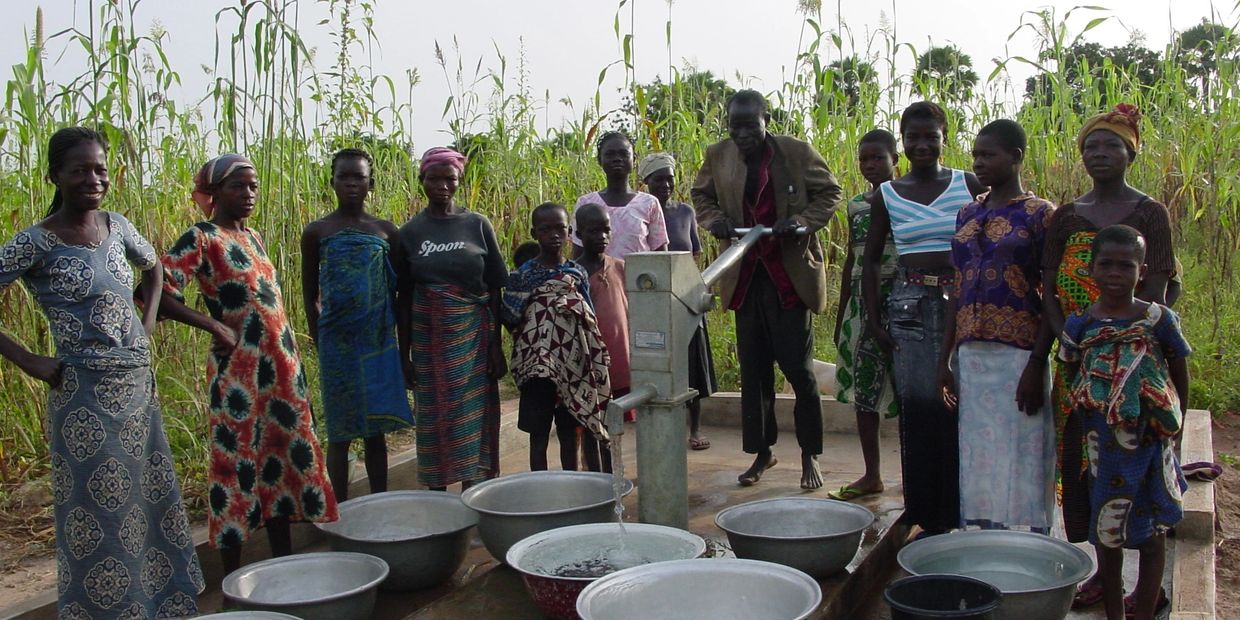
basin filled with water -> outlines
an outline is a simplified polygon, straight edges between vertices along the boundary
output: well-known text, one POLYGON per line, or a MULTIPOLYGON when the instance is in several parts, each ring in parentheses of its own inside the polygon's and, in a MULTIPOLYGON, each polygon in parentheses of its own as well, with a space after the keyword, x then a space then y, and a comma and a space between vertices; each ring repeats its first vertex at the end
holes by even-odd
MULTIPOLYGON (((537 533, 561 527, 590 523, 601 523, 614 520, 616 496, 613 490, 613 476, 604 473, 552 470, 513 474, 478 483, 463 493, 460 499, 479 514, 478 531, 486 548, 496 560, 505 561, 508 549, 518 541, 537 533)), ((632 481, 622 480, 620 496, 626 495, 633 490, 632 481)))
POLYGON ((803 571, 818 580, 844 569, 858 552, 864 532, 875 520, 873 513, 862 506, 834 500, 808 497, 782 497, 749 502, 728 508, 718 513, 715 519, 716 525, 727 533, 729 544, 737 557, 780 563, 803 571))
POLYGON ((507 552, 507 563, 521 573, 527 590, 541 611, 552 619, 576 619, 576 601, 581 591, 590 583, 613 572, 655 562, 697 558, 705 552, 706 544, 700 536, 675 528, 657 525, 634 523, 625 525, 623 533, 616 522, 563 527, 535 534, 513 545, 507 552))
POLYGON ((596 580, 584 589, 577 601, 577 612, 583 620, 639 620, 674 617, 678 620, 801 620, 810 616, 823 601, 820 585, 803 572, 783 565, 754 560, 736 559, 694 559, 654 563, 619 571, 596 580))
POLYGON ((478 514, 466 506, 457 495, 437 491, 394 491, 363 496, 339 504, 340 520, 330 523, 317 523, 317 527, 327 534, 333 550, 366 553, 383 559, 390 568, 389 578, 381 585, 382 589, 406 591, 434 587, 451 578, 465 558, 469 544, 469 531, 478 521, 478 514))
POLYGON ((318 552, 279 557, 250 564, 227 575, 222 582, 222 589, 226 599, 234 602, 244 610, 276 611, 306 620, 364 620, 371 617, 375 603, 379 584, 389 575, 388 565, 380 558, 360 553, 334 552, 318 552))
POLYGON ((1076 586, 1091 575, 1094 569, 1094 562, 1084 551, 1066 542, 1046 535, 1013 531, 988 530, 958 532, 929 537, 910 543, 899 551, 897 558, 901 568, 914 575, 933 574, 954 574, 975 578, 996 587, 1002 594, 1002 601, 995 613, 996 620, 1061 620, 1069 611, 1076 586))

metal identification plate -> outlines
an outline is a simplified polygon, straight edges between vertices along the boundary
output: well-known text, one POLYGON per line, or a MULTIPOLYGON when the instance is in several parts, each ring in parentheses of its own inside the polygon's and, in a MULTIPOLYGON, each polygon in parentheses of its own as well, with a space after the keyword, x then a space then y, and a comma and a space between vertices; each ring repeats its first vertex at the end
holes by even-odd
POLYGON ((659 331, 635 331, 634 336, 634 343, 636 348, 653 349, 666 349, 666 333, 659 331))

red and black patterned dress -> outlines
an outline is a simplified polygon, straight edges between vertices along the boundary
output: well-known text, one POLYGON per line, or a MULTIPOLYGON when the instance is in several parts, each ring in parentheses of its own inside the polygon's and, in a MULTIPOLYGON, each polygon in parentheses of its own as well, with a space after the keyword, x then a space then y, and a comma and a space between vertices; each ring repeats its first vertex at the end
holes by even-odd
POLYGON ((218 548, 236 548, 268 519, 287 516, 291 521, 329 522, 338 519, 336 501, 325 472, 322 451, 314 433, 306 378, 282 301, 274 267, 268 259, 261 238, 252 230, 229 230, 201 221, 185 232, 162 259, 166 274, 165 293, 181 299, 182 291, 191 280, 196 280, 210 315, 238 333, 238 346, 228 355, 208 354, 210 408, 209 531, 212 544, 218 548))

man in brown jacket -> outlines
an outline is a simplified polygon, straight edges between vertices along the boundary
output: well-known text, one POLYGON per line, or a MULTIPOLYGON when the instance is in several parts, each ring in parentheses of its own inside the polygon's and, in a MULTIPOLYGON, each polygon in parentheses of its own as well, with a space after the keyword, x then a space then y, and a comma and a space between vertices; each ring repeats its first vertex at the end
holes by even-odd
POLYGON ((819 154, 807 143, 790 137, 771 135, 765 130, 769 117, 765 99, 757 91, 741 90, 727 102, 729 139, 710 146, 691 193, 700 226, 727 244, 734 236, 734 228, 761 225, 774 228, 774 237, 763 238, 720 282, 721 299, 735 314, 742 397, 743 450, 756 456, 754 463, 737 479, 742 486, 754 485, 776 461, 770 449, 778 435, 775 420, 774 363, 778 364, 796 394, 794 413, 797 440, 802 452, 802 489, 817 489, 823 485, 817 459, 822 450, 822 408, 812 365, 813 338, 812 318, 827 306, 823 253, 816 232, 828 223, 842 196, 841 189, 819 154))

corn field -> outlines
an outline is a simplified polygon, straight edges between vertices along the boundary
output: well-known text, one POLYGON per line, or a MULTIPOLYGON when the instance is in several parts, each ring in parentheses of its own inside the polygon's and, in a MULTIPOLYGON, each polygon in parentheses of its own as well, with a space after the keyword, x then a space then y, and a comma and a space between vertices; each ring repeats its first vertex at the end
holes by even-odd
MULTIPOLYGON (((377 75, 363 62, 375 47, 371 3, 327 0, 333 18, 319 25, 299 23, 294 0, 249 0, 222 10, 216 20, 237 25, 229 32, 218 32, 209 88, 193 106, 164 97, 186 68, 170 66, 164 51, 177 43, 161 31, 138 32, 133 17, 137 0, 89 0, 90 28, 47 33, 40 13, 25 17, 32 20, 25 61, 12 67, 0 116, 0 196, 8 217, 0 217, 0 239, 43 218, 54 188, 45 180, 47 138, 59 127, 80 123, 101 129, 111 141, 112 188, 104 208, 122 212, 161 249, 201 216, 189 198, 193 174, 206 159, 220 152, 243 152, 256 162, 261 182, 259 209, 250 223, 263 234, 282 280, 284 300, 307 353, 297 250, 301 227, 334 207, 327 166, 332 151, 348 146, 364 147, 376 157, 372 212, 401 224, 424 203, 417 182, 409 128, 415 123, 446 127, 471 161, 457 200, 490 217, 507 249, 525 239, 530 208, 546 200, 568 203, 605 182, 594 160, 594 136, 616 126, 632 133, 638 157, 654 149, 675 153, 683 200, 707 146, 724 136, 724 98, 732 87, 719 78, 668 64, 666 81, 638 85, 632 78, 633 37, 623 29, 619 1, 615 26, 617 58, 580 92, 531 94, 526 65, 497 51, 493 63, 466 63, 454 49, 436 49, 442 76, 452 91, 441 112, 415 115, 408 101, 424 78, 413 70, 401 76, 377 75), (48 81, 49 60, 69 46, 87 50, 87 61, 71 81, 48 81), (560 129, 538 131, 545 108, 561 96, 584 103, 560 129), (600 90, 608 72, 625 72, 623 107, 604 110, 600 90), (330 31, 333 48, 315 58, 301 35, 316 28, 330 31)), ((1084 118, 1124 101, 1146 112, 1142 151, 1128 177, 1131 183, 1169 206, 1177 229, 1177 253, 1186 267, 1184 298, 1177 304, 1197 353, 1191 358, 1193 407, 1233 411, 1240 403, 1240 295, 1232 257, 1240 245, 1240 50, 1239 2, 1228 16, 1214 16, 1208 44, 1188 48, 1174 42, 1145 64, 1153 78, 1108 57, 1093 61, 1082 55, 1091 30, 1108 18, 1090 10, 1028 12, 1011 30, 1039 41, 1037 56, 1005 58, 987 77, 963 70, 923 71, 920 58, 932 55, 896 38, 888 24, 860 42, 846 26, 826 30, 814 2, 800 3, 801 43, 789 80, 768 94, 776 132, 800 136, 816 144, 848 193, 867 189, 854 163, 856 139, 875 126, 894 129, 903 104, 923 97, 943 103, 951 116, 945 164, 968 170, 972 133, 996 117, 1016 118, 1028 131, 1030 147, 1025 166, 1025 186, 1056 202, 1067 202, 1090 187, 1074 142, 1084 118), (1006 70, 1020 64, 1038 71, 1025 92, 1015 92, 1006 70), (897 71, 917 57, 918 71, 897 71)), ((156 368, 167 429, 188 501, 200 495, 206 460, 206 336, 179 325, 163 324, 156 335, 156 368)), ((0 494, 46 473, 45 388, 10 364, 0 364, 0 494)), ((23 286, 0 293, 0 327, 41 354, 54 351, 46 322, 23 286)), ((715 353, 723 385, 735 389, 737 378, 730 316, 720 311, 711 316, 715 353)), ((833 281, 838 283, 844 230, 842 217, 826 231, 833 281)), ((830 313, 817 321, 818 358, 833 360, 830 313)), ((665 43, 670 53, 673 29, 669 18, 665 43)), ((314 358, 304 357, 314 383, 314 358)))

